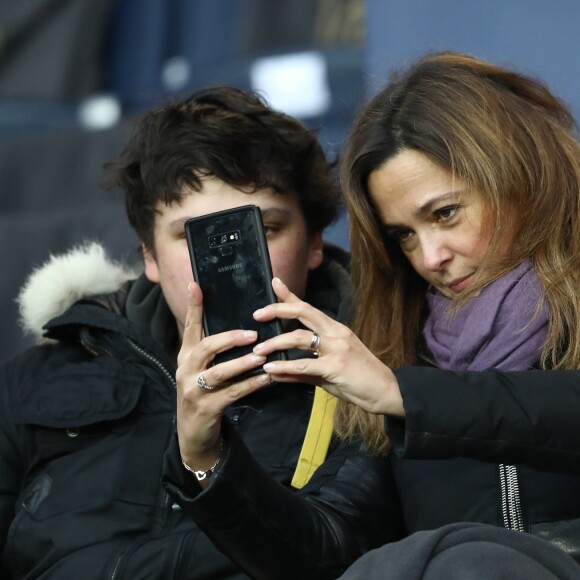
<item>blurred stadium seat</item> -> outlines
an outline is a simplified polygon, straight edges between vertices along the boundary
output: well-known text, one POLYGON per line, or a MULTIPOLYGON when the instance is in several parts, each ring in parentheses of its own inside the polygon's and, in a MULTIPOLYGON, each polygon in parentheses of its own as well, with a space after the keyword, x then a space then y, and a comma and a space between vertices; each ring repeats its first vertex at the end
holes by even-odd
POLYGON ((105 131, 91 132, 77 128, 61 128, 39 132, 0 136, 0 258, 3 270, 3 281, 0 287, 0 316, 3 322, 3 331, 0 335, 0 361, 17 352, 30 342, 30 337, 23 337, 17 323, 18 314, 15 299, 21 286, 32 269, 42 263, 52 254, 60 253, 86 240, 100 241, 113 258, 131 263, 137 259, 138 242, 125 217, 123 196, 117 191, 104 191, 100 184, 103 176, 102 164, 116 157, 126 139, 131 126, 128 122, 105 131))

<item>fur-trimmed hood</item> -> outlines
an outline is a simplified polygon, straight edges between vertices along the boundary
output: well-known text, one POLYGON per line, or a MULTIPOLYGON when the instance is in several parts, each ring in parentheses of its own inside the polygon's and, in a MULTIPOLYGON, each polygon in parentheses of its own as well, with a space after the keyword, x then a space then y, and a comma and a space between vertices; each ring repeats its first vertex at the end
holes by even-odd
POLYGON ((130 267, 110 259, 102 245, 94 241, 76 247, 62 255, 53 255, 42 265, 34 270, 28 278, 17 298, 19 309, 21 326, 26 334, 33 335, 38 342, 47 341, 43 336, 43 327, 47 322, 63 313, 80 299, 116 291, 128 280, 133 279, 139 275, 140 270, 134 267, 130 267))

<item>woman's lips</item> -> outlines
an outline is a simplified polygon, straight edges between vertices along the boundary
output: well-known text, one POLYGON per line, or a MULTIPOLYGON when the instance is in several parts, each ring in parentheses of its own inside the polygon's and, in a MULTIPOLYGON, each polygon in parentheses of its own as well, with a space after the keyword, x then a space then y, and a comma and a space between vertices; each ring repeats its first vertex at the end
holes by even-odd
POLYGON ((454 293, 459 293, 465 289, 470 283, 473 276, 473 273, 459 279, 448 285, 448 288, 454 293))

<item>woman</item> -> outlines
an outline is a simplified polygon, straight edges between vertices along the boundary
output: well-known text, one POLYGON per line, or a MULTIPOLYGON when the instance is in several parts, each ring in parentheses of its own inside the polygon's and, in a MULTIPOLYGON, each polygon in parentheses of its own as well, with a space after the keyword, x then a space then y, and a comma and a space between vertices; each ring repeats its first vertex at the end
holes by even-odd
MULTIPOLYGON (((312 350, 315 356, 263 365, 272 381, 316 383, 341 399, 336 417, 337 431, 346 438, 362 435, 374 453, 389 453, 407 532, 430 530, 456 522, 478 522, 532 533, 554 541, 576 555, 580 549, 580 509, 578 453, 580 434, 576 411, 580 397, 580 294, 580 149, 569 112, 540 82, 465 55, 447 53, 426 57, 395 79, 369 103, 356 123, 342 163, 343 183, 350 217, 355 313, 352 331, 294 297, 279 279, 272 283, 280 301, 255 313, 255 319, 298 319, 304 327, 255 346, 255 353, 262 356, 279 349, 312 350)), ((203 338, 204 356, 190 356, 181 396, 218 416, 220 406, 259 387, 251 381, 229 386, 227 381, 251 362, 240 361, 237 368, 207 368, 214 351, 225 346, 225 338, 203 338), (221 393, 210 403, 193 384, 197 372, 221 393)), ((213 421, 200 440, 200 413, 193 411, 186 427, 178 427, 181 450, 194 463, 217 461, 216 444, 220 421, 213 421)), ((196 518, 204 518, 199 510, 212 488, 184 507, 196 518)), ((316 542, 325 533, 314 530, 303 542, 316 542)), ((221 545, 230 545, 226 534, 213 532, 221 545)), ((223 456, 221 469, 226 473, 231 450, 223 456)))

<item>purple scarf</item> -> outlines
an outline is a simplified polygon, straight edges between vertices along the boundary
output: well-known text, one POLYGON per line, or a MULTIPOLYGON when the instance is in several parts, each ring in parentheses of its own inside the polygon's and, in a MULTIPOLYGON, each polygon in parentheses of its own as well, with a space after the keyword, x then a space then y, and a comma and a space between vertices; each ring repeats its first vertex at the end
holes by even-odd
POLYGON ((470 300, 454 315, 448 311, 452 301, 436 291, 430 290, 427 295, 430 312, 424 327, 426 343, 440 368, 452 370, 483 370, 492 368, 512 371, 529 369, 537 363, 547 334, 548 319, 546 306, 534 317, 538 303, 542 298, 542 289, 535 271, 529 262, 525 261, 504 276, 484 288, 478 296, 470 300))

